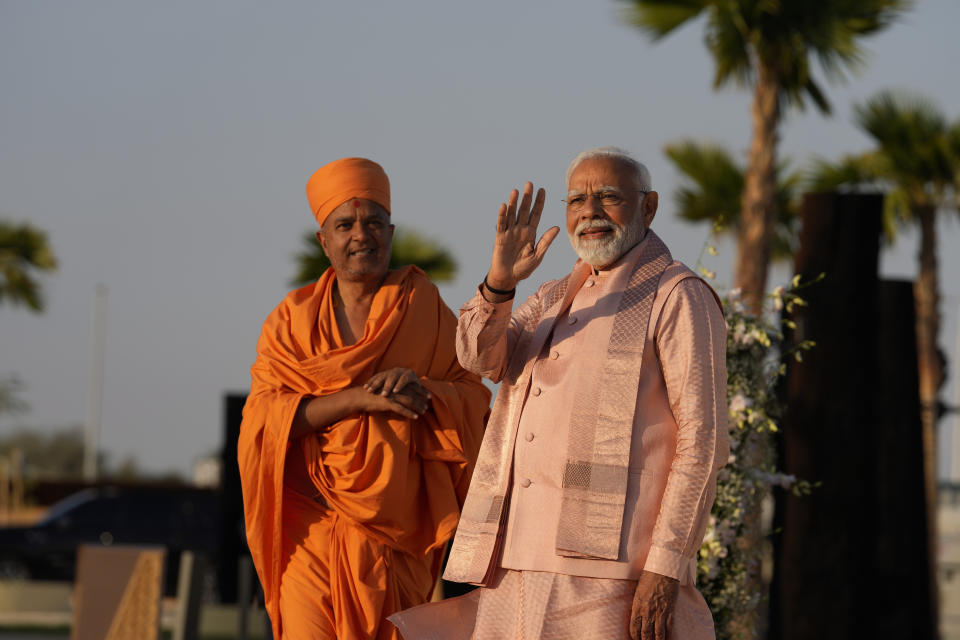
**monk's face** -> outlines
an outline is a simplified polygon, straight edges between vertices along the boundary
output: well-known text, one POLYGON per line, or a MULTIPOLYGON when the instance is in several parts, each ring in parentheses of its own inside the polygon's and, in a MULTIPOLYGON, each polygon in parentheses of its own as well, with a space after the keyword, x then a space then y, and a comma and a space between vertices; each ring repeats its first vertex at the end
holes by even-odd
POLYGON ((655 216, 657 205, 657 192, 644 193, 640 189, 636 172, 627 164, 617 158, 598 157, 585 160, 572 172, 568 186, 566 224, 572 247, 584 261, 598 268, 608 267, 639 241, 655 216))
POLYGON ((317 236, 318 240, 339 277, 354 279, 379 278, 388 272, 394 227, 390 222, 389 214, 377 203, 364 199, 351 199, 337 207, 327 218, 317 236))

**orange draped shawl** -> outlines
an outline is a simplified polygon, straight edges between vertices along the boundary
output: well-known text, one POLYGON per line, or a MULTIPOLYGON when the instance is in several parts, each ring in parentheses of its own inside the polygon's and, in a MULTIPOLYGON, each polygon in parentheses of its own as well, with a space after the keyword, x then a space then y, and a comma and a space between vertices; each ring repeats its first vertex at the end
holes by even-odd
MULTIPOLYGON (((456 319, 425 274, 414 266, 390 272, 373 300, 362 338, 356 344, 343 347, 334 314, 333 287, 336 276, 329 268, 316 283, 291 292, 266 320, 257 347, 258 356, 251 369, 252 386, 244 409, 238 447, 248 545, 266 596, 266 605, 276 638, 283 638, 279 607, 280 580, 284 568, 282 554, 282 505, 285 459, 291 444, 289 434, 295 411, 304 396, 325 396, 362 383, 377 372, 397 366, 413 369, 432 395, 431 409, 415 421, 386 413, 362 413, 345 418, 302 438, 307 473, 318 493, 336 514, 354 524, 353 530, 425 563, 431 563, 434 574, 439 570, 433 551, 440 550, 455 530, 483 432, 490 396, 478 377, 460 368, 455 352, 456 319)), ((372 558, 332 558, 331 579, 352 581, 363 606, 364 575, 350 575, 352 566, 368 566, 372 558)), ((336 619, 337 631, 350 638, 364 636, 356 622, 336 619)), ((381 620, 394 611, 381 611, 381 620)))

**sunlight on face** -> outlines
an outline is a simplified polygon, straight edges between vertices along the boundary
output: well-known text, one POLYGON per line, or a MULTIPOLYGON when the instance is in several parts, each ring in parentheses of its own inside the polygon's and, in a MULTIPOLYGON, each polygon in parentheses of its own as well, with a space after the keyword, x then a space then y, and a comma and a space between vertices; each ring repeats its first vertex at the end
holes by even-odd
POLYGON ((351 199, 338 207, 329 215, 317 237, 338 276, 349 279, 380 278, 388 272, 393 231, 389 215, 380 205, 365 199, 351 199))

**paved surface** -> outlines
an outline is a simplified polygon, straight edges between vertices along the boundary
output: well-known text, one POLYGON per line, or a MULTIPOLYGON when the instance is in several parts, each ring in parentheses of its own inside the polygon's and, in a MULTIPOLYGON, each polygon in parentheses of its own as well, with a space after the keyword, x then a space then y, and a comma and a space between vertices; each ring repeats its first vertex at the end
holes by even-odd
MULTIPOLYGON (((938 576, 940 588, 941 618, 940 622, 941 640, 960 640, 960 491, 954 500, 943 500, 938 511, 938 576)), ((210 618, 205 626, 218 635, 236 630, 236 611, 229 607, 216 607, 204 606, 202 618, 210 618)), ((7 631, 0 628, 0 640, 69 640, 69 632, 55 633, 27 633, 19 631, 7 631)), ((10 611, 0 612, 0 624, 29 624, 38 622, 24 619, 31 615, 18 607, 19 611, 15 613, 10 611)), ((248 628, 252 635, 261 630, 264 623, 262 610, 251 616, 248 628)), ((49 623, 50 617, 59 615, 69 617, 68 606, 55 613, 49 609, 40 615, 49 623)), ((170 609, 173 603, 165 602, 165 609, 170 609)))

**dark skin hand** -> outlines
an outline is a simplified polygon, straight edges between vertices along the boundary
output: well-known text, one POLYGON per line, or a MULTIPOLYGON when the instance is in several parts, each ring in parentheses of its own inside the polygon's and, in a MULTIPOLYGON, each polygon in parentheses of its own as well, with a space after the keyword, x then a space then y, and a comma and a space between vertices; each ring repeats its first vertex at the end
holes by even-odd
POLYGON ((415 372, 409 369, 398 367, 375 374, 362 387, 367 391, 391 399, 417 414, 418 416, 424 413, 429 407, 430 393, 422 384, 415 372))
POLYGON ((643 571, 639 578, 632 606, 629 631, 631 640, 669 640, 673 625, 673 615, 679 592, 679 580, 647 571, 643 571))
POLYGON ((393 413, 408 419, 417 419, 430 408, 431 395, 421 383, 414 371, 403 368, 394 368, 375 374, 362 386, 353 387, 322 397, 305 397, 301 402, 294 417, 290 437, 294 438, 302 436, 359 412, 382 412, 393 413))

